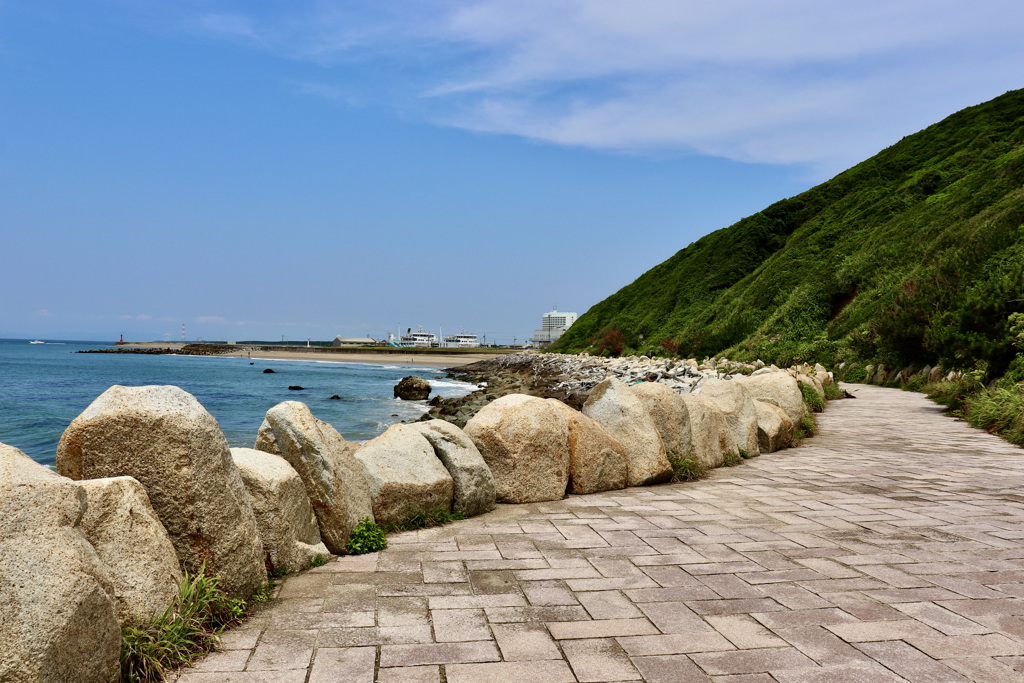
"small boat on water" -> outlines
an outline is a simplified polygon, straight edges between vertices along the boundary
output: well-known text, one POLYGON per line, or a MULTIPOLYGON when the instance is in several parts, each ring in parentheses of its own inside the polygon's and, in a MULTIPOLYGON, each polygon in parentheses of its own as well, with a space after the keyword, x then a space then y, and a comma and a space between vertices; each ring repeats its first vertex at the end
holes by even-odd
POLYGON ((38 340, 34 340, 29 342, 31 344, 45 344, 45 342, 43 341, 38 340))

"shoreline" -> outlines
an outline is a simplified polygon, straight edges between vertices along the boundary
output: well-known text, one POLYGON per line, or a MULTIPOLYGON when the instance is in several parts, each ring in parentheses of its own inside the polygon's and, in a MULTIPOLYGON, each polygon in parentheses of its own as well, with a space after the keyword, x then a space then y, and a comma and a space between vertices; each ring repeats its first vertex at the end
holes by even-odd
MULTIPOLYGON (((405 352, 352 349, 327 350, 323 347, 283 347, 279 349, 257 346, 239 345, 235 347, 225 346, 223 352, 207 354, 182 354, 187 355, 213 355, 223 357, 240 357, 255 360, 298 360, 385 365, 416 366, 434 368, 448 368, 466 365, 486 360, 491 360, 508 354, 504 352, 449 353, 420 350, 414 350, 410 353, 405 352)), ((116 347, 127 349, 167 349, 178 353, 189 344, 162 342, 131 342, 116 347)))

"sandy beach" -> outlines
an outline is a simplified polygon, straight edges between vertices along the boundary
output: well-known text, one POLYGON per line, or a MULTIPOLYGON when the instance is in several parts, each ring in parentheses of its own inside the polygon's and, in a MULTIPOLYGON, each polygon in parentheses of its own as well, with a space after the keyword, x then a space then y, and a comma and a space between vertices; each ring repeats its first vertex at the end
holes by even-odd
MULTIPOLYGON (((483 352, 461 353, 425 352, 418 350, 411 352, 365 350, 361 349, 333 349, 293 347, 276 349, 238 345, 216 355, 231 357, 248 357, 254 360, 300 360, 374 364, 419 366, 437 368, 455 367, 495 358, 507 354, 498 352, 492 353, 483 352)), ((134 342, 124 344, 121 348, 181 349, 187 345, 180 342, 134 342)))

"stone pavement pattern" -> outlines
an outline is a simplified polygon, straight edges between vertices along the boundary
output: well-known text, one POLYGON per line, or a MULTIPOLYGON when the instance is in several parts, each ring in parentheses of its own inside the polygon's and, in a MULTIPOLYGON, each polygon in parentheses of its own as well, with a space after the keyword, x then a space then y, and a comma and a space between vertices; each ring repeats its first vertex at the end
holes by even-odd
POLYGON ((540 504, 499 506, 497 511, 441 528, 397 535, 380 554, 342 558, 284 581, 276 600, 240 628, 225 634, 223 648, 180 676, 180 683, 219 681, 487 682, 696 681, 750 682, 1024 681, 1024 450, 948 418, 919 394, 854 384, 856 399, 834 402, 820 418, 821 434, 799 448, 765 455, 700 482, 628 489, 540 504))

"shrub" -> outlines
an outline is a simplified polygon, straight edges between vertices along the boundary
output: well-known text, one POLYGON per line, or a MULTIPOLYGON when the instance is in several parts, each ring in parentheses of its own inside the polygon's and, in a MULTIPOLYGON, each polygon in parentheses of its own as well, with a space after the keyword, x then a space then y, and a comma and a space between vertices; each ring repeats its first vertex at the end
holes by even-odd
POLYGON ((928 379, 924 376, 919 374, 915 374, 903 383, 900 388, 906 391, 920 392, 927 383, 928 379))
POLYGON ((984 390, 965 399, 962 410, 963 416, 971 426, 999 435, 1013 443, 1024 446, 1024 384, 1019 384, 1012 388, 1004 388, 998 387, 984 390))
POLYGON ((665 350, 666 354, 670 357, 675 357, 677 354, 680 346, 679 342, 669 339, 667 339, 660 342, 660 346, 665 350))
POLYGON ((802 382, 798 382, 804 403, 808 409, 816 413, 824 412, 825 407, 825 403, 814 387, 808 385, 802 382))
POLYGON ((817 419, 813 412, 806 411, 797 424, 795 429, 793 438, 789 447, 796 447, 800 446, 805 438, 811 437, 817 434, 817 419))
POLYGON ((709 473, 708 468, 699 460, 690 456, 683 458, 669 456, 668 459, 673 469, 674 474, 673 481, 683 482, 688 481, 696 481, 707 477, 709 473))
POLYGON ((622 352, 624 348, 624 340, 622 332, 616 327, 612 327, 605 330, 594 340, 596 352, 599 355, 619 356, 622 352))
POLYGON ((219 578, 204 576, 205 566, 196 576, 185 572, 174 602, 160 615, 143 624, 123 626, 121 634, 120 667, 122 681, 142 682, 163 680, 166 671, 192 663, 200 656, 212 650, 219 634, 226 626, 236 623, 245 615, 246 601, 228 598, 219 588, 219 578))
POLYGON ((864 368, 865 367, 858 366, 847 369, 843 375, 843 381, 851 383, 865 383, 867 379, 866 372, 864 368))
POLYGON ((380 551, 387 547, 387 541, 384 530, 367 516, 352 530, 349 538, 348 547, 349 553, 355 555, 380 551))
POLYGON ((319 567, 325 565, 328 559, 328 556, 323 554, 318 554, 309 562, 309 568, 319 567))
POLYGON ((846 398, 846 393, 834 383, 829 385, 824 386, 825 395, 826 401, 838 400, 846 398))

